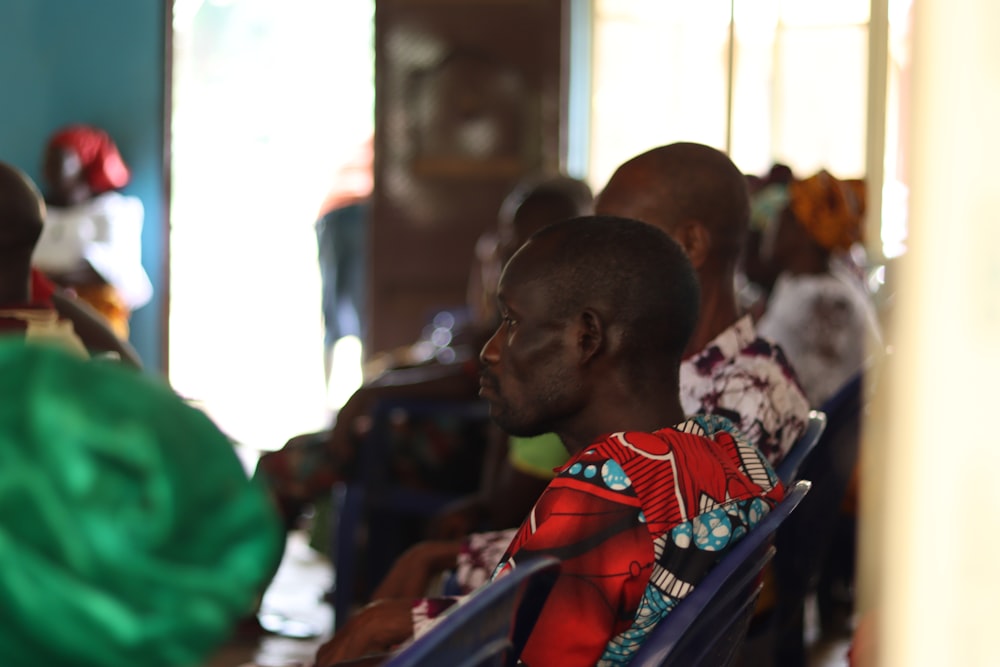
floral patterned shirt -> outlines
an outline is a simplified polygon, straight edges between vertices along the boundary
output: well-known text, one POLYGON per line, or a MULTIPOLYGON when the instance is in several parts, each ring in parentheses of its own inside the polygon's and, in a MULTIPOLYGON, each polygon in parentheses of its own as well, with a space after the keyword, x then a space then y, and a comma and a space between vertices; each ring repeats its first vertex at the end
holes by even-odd
POLYGON ((709 414, 723 416, 731 421, 746 440, 758 447, 772 465, 777 465, 798 438, 805 432, 809 416, 810 404, 799 384, 796 374, 778 345, 757 336, 751 316, 747 315, 722 332, 701 351, 683 362, 680 369, 681 404, 686 414, 709 414))

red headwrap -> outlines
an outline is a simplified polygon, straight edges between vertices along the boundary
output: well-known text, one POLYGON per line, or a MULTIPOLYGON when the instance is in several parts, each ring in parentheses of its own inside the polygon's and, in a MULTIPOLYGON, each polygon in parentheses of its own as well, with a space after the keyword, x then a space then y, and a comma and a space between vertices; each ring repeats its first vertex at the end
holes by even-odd
POLYGON ((97 194, 125 186, 129 181, 130 173, 122 159, 116 146, 107 133, 97 128, 83 125, 73 125, 60 130, 49 140, 49 148, 58 147, 74 151, 80 159, 84 174, 92 191, 97 194))

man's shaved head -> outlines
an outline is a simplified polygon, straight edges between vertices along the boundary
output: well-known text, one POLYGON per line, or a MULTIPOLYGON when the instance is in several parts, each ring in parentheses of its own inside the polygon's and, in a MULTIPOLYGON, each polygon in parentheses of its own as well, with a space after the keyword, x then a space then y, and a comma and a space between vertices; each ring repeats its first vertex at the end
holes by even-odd
POLYGON ((31 253, 44 225, 44 206, 42 198, 36 186, 23 172, 13 166, 0 162, 0 252, 5 256, 9 253, 31 253))
POLYGON ((741 251, 748 226, 750 209, 745 177, 725 154, 711 147, 694 143, 677 143, 655 148, 629 160, 617 169, 596 201, 597 214, 629 217, 653 224, 674 236, 680 225, 695 221, 704 225, 711 235, 711 257, 727 262, 735 262, 741 251))

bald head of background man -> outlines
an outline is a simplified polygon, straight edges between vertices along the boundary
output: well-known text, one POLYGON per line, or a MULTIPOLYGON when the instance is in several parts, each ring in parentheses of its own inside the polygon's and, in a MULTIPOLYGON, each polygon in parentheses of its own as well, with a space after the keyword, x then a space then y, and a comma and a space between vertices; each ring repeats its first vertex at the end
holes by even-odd
POLYGON ((18 169, 6 163, 0 163, 0 303, 28 303, 30 296, 30 274, 31 256, 44 224, 45 207, 39 191, 28 177, 18 169))
POLYGON ((654 148, 627 161, 616 170, 596 201, 596 213, 637 219, 663 229, 683 247, 696 271, 701 288, 701 311, 698 326, 688 346, 689 354, 700 350, 739 317, 734 288, 735 271, 742 251, 749 223, 750 207, 745 177, 724 153, 703 144, 683 142, 654 148))

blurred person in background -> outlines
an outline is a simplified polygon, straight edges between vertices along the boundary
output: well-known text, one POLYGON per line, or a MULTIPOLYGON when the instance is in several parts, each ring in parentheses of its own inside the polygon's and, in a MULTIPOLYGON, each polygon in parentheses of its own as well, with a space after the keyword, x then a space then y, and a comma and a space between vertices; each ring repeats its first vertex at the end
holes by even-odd
POLYGON ((324 375, 331 406, 338 409, 349 396, 337 383, 346 385, 348 377, 356 378, 352 391, 360 382, 360 371, 365 330, 365 277, 367 261, 367 224, 370 213, 373 178, 373 140, 369 137, 335 173, 334 181, 320 208, 315 225, 321 281, 321 304, 324 326, 324 375), (347 355, 342 339, 351 337, 353 354, 347 355))
POLYGON ((863 204, 856 189, 824 171, 803 180, 794 179, 787 187, 784 203, 767 232, 768 239, 763 246, 765 260, 769 261, 777 276, 768 299, 766 310, 758 322, 758 331, 781 345, 793 366, 812 405, 819 407, 864 366, 867 358, 881 349, 881 335, 872 299, 857 263, 850 253, 863 238, 863 204))
POLYGON ((101 314, 120 338, 128 339, 130 313, 147 303, 152 298, 152 285, 141 263, 141 238, 144 214, 142 202, 138 198, 117 192, 129 182, 130 173, 113 141, 105 131, 89 125, 71 125, 56 131, 47 142, 43 157, 47 210, 44 229, 35 250, 33 264, 58 285, 71 291, 101 314))

